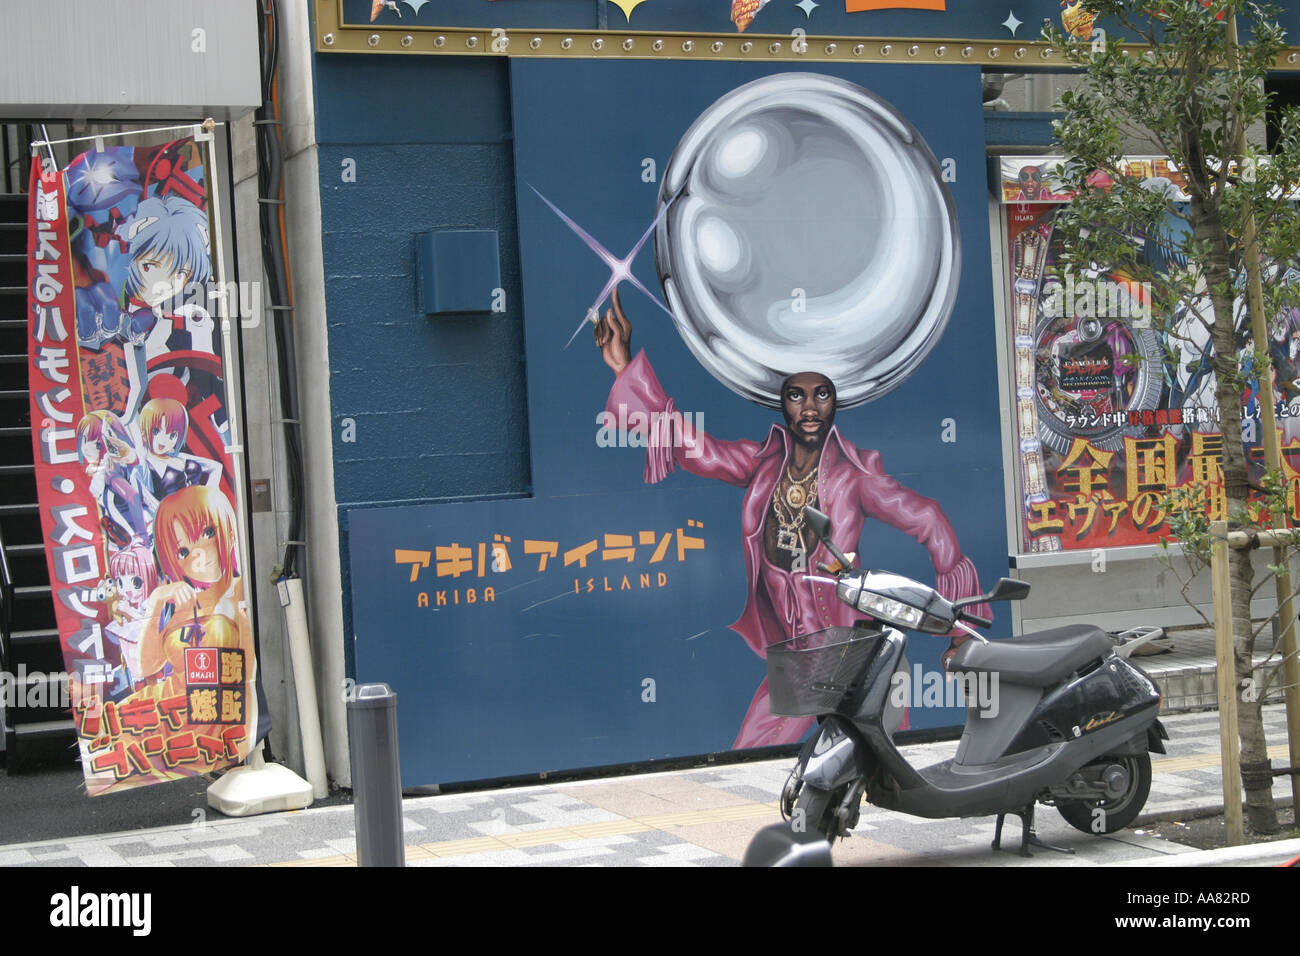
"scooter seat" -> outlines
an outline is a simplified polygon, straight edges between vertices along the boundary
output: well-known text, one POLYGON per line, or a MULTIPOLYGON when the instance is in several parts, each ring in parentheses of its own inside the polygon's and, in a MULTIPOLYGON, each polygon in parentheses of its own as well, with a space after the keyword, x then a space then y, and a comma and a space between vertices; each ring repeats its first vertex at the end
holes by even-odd
POLYGON ((954 672, 997 673, 1000 680, 1010 683, 1038 687, 1046 687, 1061 681, 1087 663, 1110 652, 1115 645, 1108 634, 1095 626, 1086 624, 1064 626, 1013 638, 985 643, 973 639, 960 646, 949 667, 954 672))

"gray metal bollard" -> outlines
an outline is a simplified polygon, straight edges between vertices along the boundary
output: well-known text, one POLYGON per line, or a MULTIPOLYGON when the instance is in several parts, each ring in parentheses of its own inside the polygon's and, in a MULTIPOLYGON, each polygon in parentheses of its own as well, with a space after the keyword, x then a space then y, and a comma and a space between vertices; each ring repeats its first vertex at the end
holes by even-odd
POLYGON ((397 719, 397 695, 384 683, 357 685, 347 705, 356 838, 359 866, 405 866, 397 719))

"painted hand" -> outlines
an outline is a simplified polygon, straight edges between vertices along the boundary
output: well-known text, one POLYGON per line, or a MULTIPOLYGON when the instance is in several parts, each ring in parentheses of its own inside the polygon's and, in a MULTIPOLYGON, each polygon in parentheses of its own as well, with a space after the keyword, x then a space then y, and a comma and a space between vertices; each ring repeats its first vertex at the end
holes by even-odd
POLYGON ((594 331, 596 345, 600 348, 603 359, 617 377, 630 362, 630 350, 631 327, 630 322, 622 311, 617 287, 612 292, 612 309, 608 310, 603 317, 597 320, 594 331))
POLYGON ((188 582, 180 581, 161 585, 154 590, 146 601, 146 609, 151 611, 160 604, 171 603, 178 606, 187 604, 194 599, 197 592, 188 582))

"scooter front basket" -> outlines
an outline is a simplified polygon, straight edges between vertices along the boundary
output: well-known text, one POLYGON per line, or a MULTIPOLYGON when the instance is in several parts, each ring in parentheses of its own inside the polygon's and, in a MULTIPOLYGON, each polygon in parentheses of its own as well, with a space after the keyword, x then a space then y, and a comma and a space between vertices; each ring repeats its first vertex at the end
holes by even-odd
POLYGON ((834 626, 768 646, 767 653, 768 684, 771 714, 780 716, 805 717, 834 712, 879 646, 880 631, 845 626, 834 626))

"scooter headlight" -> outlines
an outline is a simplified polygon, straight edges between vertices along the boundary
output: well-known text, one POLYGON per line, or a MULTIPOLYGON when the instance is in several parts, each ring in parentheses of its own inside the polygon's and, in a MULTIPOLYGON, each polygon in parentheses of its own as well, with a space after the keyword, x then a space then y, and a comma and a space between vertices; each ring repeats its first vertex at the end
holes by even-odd
POLYGON ((893 599, 864 590, 858 602, 858 609, 879 619, 911 629, 919 625, 923 617, 921 610, 893 599))

